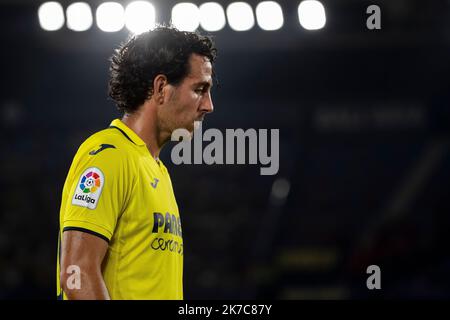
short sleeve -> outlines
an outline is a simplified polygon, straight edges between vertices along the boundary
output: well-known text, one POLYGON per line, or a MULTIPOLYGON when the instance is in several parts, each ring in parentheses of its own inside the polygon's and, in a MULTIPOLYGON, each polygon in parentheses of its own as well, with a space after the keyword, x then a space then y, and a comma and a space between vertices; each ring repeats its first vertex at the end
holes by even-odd
POLYGON ((126 203, 129 192, 130 185, 127 174, 128 166, 125 158, 121 156, 119 150, 106 150, 96 155, 83 154, 74 161, 73 166, 73 172, 70 172, 71 177, 67 186, 66 204, 61 213, 62 217, 62 224, 63 231, 74 230, 78 230, 96 235, 107 241, 111 240, 118 220, 126 203))

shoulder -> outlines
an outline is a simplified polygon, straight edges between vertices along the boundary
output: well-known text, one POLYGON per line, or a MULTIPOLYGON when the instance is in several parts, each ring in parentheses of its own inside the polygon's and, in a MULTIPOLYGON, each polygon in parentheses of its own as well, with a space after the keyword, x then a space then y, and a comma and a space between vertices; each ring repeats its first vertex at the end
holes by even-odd
POLYGON ((102 151, 108 149, 115 149, 128 150, 130 146, 130 142, 120 131, 113 128, 106 128, 106 129, 99 131, 95 133, 89 137, 81 144, 80 148, 85 150, 90 149, 94 149, 93 154, 97 150, 96 147, 100 147, 103 145, 102 149, 96 152, 98 154, 102 151))
POLYGON ((95 133, 86 139, 80 146, 75 156, 74 161, 78 166, 85 167, 88 165, 96 166, 100 166, 104 168, 108 171, 129 165, 134 157, 132 156, 135 152, 134 147, 132 144, 120 131, 113 128, 108 128, 95 133))
POLYGON ((122 155, 133 151, 134 147, 133 143, 120 131, 114 128, 107 128, 97 132, 92 135, 85 140, 79 147, 78 152, 87 153, 92 156, 95 155, 99 155, 107 151, 112 156, 111 152, 116 153, 115 156, 122 155), (112 152, 114 151, 119 151, 117 152, 112 152))

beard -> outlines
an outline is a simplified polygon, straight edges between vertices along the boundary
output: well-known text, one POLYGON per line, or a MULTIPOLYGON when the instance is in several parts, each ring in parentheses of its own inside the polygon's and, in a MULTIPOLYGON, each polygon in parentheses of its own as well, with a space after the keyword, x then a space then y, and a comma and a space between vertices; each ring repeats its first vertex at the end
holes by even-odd
MULTIPOLYGON (((177 136, 183 137, 183 140, 191 140, 193 137, 195 129, 196 130, 200 127, 200 123, 196 120, 191 120, 193 121, 188 121, 178 122, 172 125, 171 124, 171 128, 170 132, 172 137, 174 134, 177 136)), ((172 140, 175 141, 177 140, 172 140)))

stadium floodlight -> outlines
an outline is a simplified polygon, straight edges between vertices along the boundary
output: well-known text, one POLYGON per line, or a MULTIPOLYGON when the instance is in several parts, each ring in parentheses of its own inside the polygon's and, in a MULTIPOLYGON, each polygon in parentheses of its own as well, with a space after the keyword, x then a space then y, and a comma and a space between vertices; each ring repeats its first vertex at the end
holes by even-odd
POLYGON ((207 31, 217 31, 222 30, 226 23, 225 15, 223 7, 219 4, 215 2, 208 2, 203 4, 199 7, 200 13, 200 24, 203 29, 207 31))
POLYGON ((254 25, 255 21, 253 12, 252 8, 248 3, 244 2, 234 2, 229 5, 226 10, 227 19, 230 26, 233 30, 238 31, 246 31, 251 29, 254 25))
POLYGON ((139 34, 150 30, 156 27, 156 14, 154 6, 150 3, 146 1, 134 1, 127 6, 125 10, 125 25, 131 32, 135 34, 139 34))
POLYGON ((175 5, 172 9, 171 17, 172 23, 176 28, 182 31, 195 31, 199 27, 200 21, 200 11, 198 7, 193 3, 183 2, 184 3, 179 3, 175 5))
POLYGON ((301 25, 304 29, 311 30, 316 30, 320 29, 324 27, 326 23, 326 16, 324 7, 321 2, 314 0, 305 0, 300 3, 298 9, 298 13, 299 21, 301 25))
POLYGON ((82 2, 76 2, 69 5, 66 10, 67 23, 67 27, 72 30, 78 32, 87 30, 92 26, 93 22, 92 12, 90 7, 88 3, 82 2))
POLYGON ((99 5, 96 11, 96 19, 97 25, 99 29, 105 32, 116 32, 120 30, 124 27, 125 21, 125 17, 124 13, 125 11, 123 7, 120 3, 114 2, 106 2, 99 5))
POLYGON ((263 1, 257 5, 256 10, 256 16, 258 25, 264 30, 271 31, 280 29, 283 25, 284 21, 283 17, 283 13, 281 7, 277 2, 271 1, 263 1))
POLYGON ((39 23, 42 29, 48 31, 54 31, 59 30, 63 26, 65 21, 63 8, 60 3, 52 1, 50 2, 46 2, 39 6, 38 13, 39 23))

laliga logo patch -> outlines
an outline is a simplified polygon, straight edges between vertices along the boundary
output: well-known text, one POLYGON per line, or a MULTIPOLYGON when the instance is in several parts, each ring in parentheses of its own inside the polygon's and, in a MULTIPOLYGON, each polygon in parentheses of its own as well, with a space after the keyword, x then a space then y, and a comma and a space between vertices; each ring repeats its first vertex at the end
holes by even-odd
POLYGON ((72 200, 72 204, 90 209, 95 209, 103 187, 104 183, 104 176, 100 169, 92 167, 85 170, 81 176, 77 186, 75 192, 74 196, 72 200))

